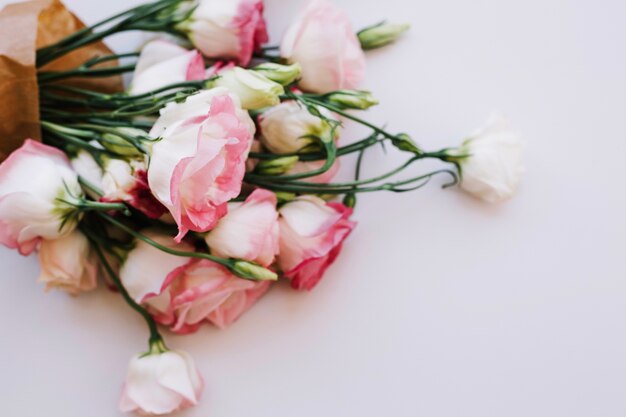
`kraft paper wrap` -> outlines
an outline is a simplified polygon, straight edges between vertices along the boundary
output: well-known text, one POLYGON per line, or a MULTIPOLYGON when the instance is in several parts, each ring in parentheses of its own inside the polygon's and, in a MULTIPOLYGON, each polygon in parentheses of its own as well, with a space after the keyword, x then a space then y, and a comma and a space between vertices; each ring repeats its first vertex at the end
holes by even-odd
MULTIPOLYGON (((26 138, 41 139, 39 123, 39 98, 35 64, 37 49, 51 44, 84 27, 83 23, 75 16, 58 0, 34 0, 10 5, 0 11, 0 161, 4 160, 11 152, 20 146, 26 138)), ((96 56, 108 55, 112 52, 103 43, 99 42, 83 47, 48 64, 41 70, 54 71, 76 68, 89 59, 96 56)), ((93 79, 67 79, 65 84, 106 92, 120 91, 123 87, 121 76, 93 79)), ((115 60, 100 66, 115 65, 115 60)))

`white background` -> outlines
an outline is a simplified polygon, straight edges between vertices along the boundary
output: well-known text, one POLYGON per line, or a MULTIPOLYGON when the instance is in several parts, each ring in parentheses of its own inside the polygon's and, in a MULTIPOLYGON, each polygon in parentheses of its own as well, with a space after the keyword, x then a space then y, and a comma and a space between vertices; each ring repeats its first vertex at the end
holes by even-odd
MULTIPOLYGON (((491 110, 502 110, 527 138, 527 175, 516 199, 499 206, 487 206, 455 190, 442 191, 436 183, 415 193, 369 195, 359 200, 356 217, 360 223, 322 283, 311 293, 295 293, 286 286, 278 286, 231 328, 222 332, 206 327, 194 336, 168 337, 169 345, 189 351, 195 357, 208 385, 199 407, 181 415, 211 417, 317 417, 321 416, 400 417, 622 417, 626 415, 626 191, 624 170, 626 154, 626 2, 622 0, 443 0, 434 2, 338 0, 352 15, 356 28, 386 18, 413 23, 412 32, 392 48, 369 54, 367 86, 383 103, 368 116, 393 130, 409 132, 429 150, 455 144, 484 121, 491 110)), ((145 348, 146 331, 142 322, 116 295, 103 290, 74 299, 56 291, 45 295, 37 281, 37 261, 0 248, 0 415, 22 417, 115 417, 119 391, 129 357, 145 348)), ((68 0, 68 4, 89 23, 139 1, 117 0, 100 1, 68 0)), ((275 43, 292 15, 302 1, 267 0, 267 17, 275 43)), ((401 160, 393 153, 390 158, 372 155, 367 162, 376 169, 401 160)), ((136 46, 139 36, 113 41, 118 51, 136 46)))

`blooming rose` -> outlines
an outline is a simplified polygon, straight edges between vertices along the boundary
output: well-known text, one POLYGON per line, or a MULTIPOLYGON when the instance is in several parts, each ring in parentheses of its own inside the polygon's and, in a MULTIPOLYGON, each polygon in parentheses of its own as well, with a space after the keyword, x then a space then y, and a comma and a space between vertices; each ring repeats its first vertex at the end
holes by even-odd
POLYGON ((457 152, 470 156, 460 159, 462 178, 461 187, 469 193, 491 203, 498 202, 508 199, 514 194, 525 171, 522 159, 523 142, 519 133, 512 131, 509 126, 507 121, 500 117, 494 115, 489 119, 487 126, 471 135, 457 152))
POLYGON ((188 33, 191 41, 205 56, 212 58, 235 59, 240 65, 245 66, 249 63, 253 53, 262 44, 268 41, 268 36, 265 21, 263 17, 263 0, 200 0, 199 4, 193 12, 189 20, 181 24, 180 28, 188 33))
POLYGON ((61 200, 74 201, 83 194, 76 175, 64 153, 57 149, 29 139, 0 165, 0 243, 10 248, 17 248, 21 254, 28 255, 34 250, 41 239, 56 239, 66 236, 74 230, 77 222, 70 220, 64 223, 64 219, 74 208, 61 200))
POLYGON ((155 39, 144 46, 139 57, 129 90, 129 94, 134 95, 150 92, 169 85, 192 80, 202 80, 205 76, 204 62, 202 56, 195 50, 190 51, 170 42, 155 39))
POLYGON ((75 230, 68 235, 54 240, 42 240, 39 249, 39 261, 41 270, 39 281, 45 283, 47 288, 59 288, 74 296, 81 292, 92 290, 96 287, 97 273, 96 261, 88 240, 81 232, 75 230))
POLYGON ((314 196, 301 196, 286 204, 280 208, 280 253, 278 257, 278 263, 285 276, 291 280, 292 287, 296 289, 303 289, 310 290, 319 282, 328 266, 332 264, 340 252, 343 242, 357 224, 348 219, 353 210, 340 203, 327 203, 323 200, 314 196))
POLYGON ((227 202, 239 194, 245 172, 245 164, 254 133, 254 125, 247 112, 241 109, 238 98, 219 87, 189 97, 184 103, 170 103, 163 111, 152 130, 151 135, 155 137, 161 136, 162 140, 153 145, 148 173, 148 182, 153 194, 170 212, 179 227, 178 242, 190 230, 202 232, 212 229, 227 212, 227 202))
POLYGON ((270 285, 270 281, 252 281, 237 277, 221 265, 207 260, 201 260, 188 266, 178 278, 173 281, 168 291, 168 297, 171 301, 170 308, 172 315, 167 322, 162 318, 161 323, 171 325, 172 331, 179 333, 188 333, 196 331, 205 320, 220 328, 225 328, 234 322, 246 311, 266 292, 270 285))
MULTIPOLYGON (((258 118, 259 129, 261 134, 260 139, 263 145, 272 152, 276 154, 286 154, 295 153, 312 144, 317 143, 316 137, 323 137, 331 134, 332 128, 328 122, 311 114, 306 108, 294 101, 285 101, 276 106, 270 108, 261 114, 258 118)), ((334 117, 326 109, 318 108, 321 114, 330 119, 334 117)))
POLYGON ((292 63, 299 63, 302 68, 302 78, 299 84, 302 89, 313 92, 324 93, 340 89, 356 89, 364 78, 365 66, 364 55, 358 39, 353 30, 346 13, 327 0, 312 0, 304 11, 289 28, 282 41, 280 50, 282 56, 292 63))
POLYGON ((255 262, 264 266, 272 265, 275 256, 278 252, 278 214, 276 210, 277 199, 274 193, 261 189, 257 189, 250 194, 244 203, 229 203, 229 213, 219 221, 217 225, 206 237, 206 242, 214 255, 224 258, 237 258, 255 262))
POLYGON ((161 353, 157 352, 139 355, 132 358, 130 362, 119 405, 122 412, 138 412, 142 414, 161 415, 171 413, 197 404, 201 396, 204 385, 202 377, 198 371, 191 356, 185 352, 169 350, 161 353))

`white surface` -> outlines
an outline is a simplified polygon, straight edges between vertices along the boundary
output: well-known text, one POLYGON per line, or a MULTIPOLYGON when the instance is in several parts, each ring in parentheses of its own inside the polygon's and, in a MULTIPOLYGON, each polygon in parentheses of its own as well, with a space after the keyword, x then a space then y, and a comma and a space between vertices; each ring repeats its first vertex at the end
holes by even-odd
MULTIPOLYGON (((200 407, 180 415, 211 417, 317 417, 321 416, 400 417, 623 417, 626 413, 626 256, 626 196, 624 178, 626 95, 626 3, 622 0, 577 1, 555 0, 447 0, 431 2, 343 0, 357 27, 386 18, 413 23, 412 33, 392 48, 370 54, 367 86, 381 99, 382 105, 370 113, 373 120, 410 133, 431 149, 450 145, 481 124, 492 109, 503 110, 528 139, 528 174, 519 195, 510 203, 492 208, 453 190, 441 191, 436 185, 407 195, 380 194, 359 199, 356 217, 361 222, 321 285, 308 295, 277 287, 227 332, 205 328, 194 336, 168 338, 169 344, 194 354, 208 385, 200 407)), ((0 414, 6 416, 116 417, 116 402, 129 357, 144 348, 146 332, 140 318, 126 307, 119 297, 104 290, 75 299, 56 292, 46 294, 36 281, 37 261, 0 248, 2 275, 0 282, 0 414)), ((138 1, 66 1, 89 22, 138 1)), ((274 42, 301 1, 268 0, 267 15, 274 42)), ((381 166, 384 158, 372 156, 370 165, 381 166)))

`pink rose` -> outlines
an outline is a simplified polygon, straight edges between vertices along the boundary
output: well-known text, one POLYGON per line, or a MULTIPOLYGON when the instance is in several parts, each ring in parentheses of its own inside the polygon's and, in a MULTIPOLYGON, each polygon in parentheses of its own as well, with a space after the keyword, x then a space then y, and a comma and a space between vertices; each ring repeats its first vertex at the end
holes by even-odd
POLYGON ((204 62, 201 54, 194 50, 190 51, 173 43, 161 40, 156 40, 150 42, 143 47, 140 54, 129 90, 129 94, 134 95, 146 93, 173 84, 193 80, 203 80, 205 76, 204 62))
POLYGON ((91 249, 88 239, 80 232, 76 230, 66 236, 53 240, 42 240, 39 250, 40 275, 39 281, 46 284, 46 289, 55 288, 63 290, 72 295, 77 295, 81 292, 93 290, 96 286, 97 280, 97 261, 91 249))
MULTIPOLYGON (((161 321, 170 316, 170 301, 167 289, 171 282, 179 276, 192 261, 190 258, 176 256, 163 252, 142 240, 136 240, 133 249, 128 254, 120 269, 119 276, 130 296, 137 302, 145 306, 156 319, 161 321)), ((141 232, 146 236, 160 244, 169 248, 187 252, 193 251, 194 247, 184 242, 177 245, 170 236, 155 230, 149 229, 141 232)))
POLYGON ((238 99, 225 89, 215 88, 190 97, 183 103, 173 103, 165 107, 150 134, 163 139, 153 145, 148 173, 149 186, 156 198, 169 210, 179 227, 179 233, 176 238, 179 242, 189 230, 204 232, 212 229, 227 212, 227 202, 239 194, 245 172, 245 164, 254 133, 254 125, 247 112, 241 109, 238 99))
POLYGON ((204 385, 202 377, 197 369, 191 356, 185 352, 169 350, 164 352, 152 352, 135 356, 130 361, 120 400, 119 407, 122 412, 136 412, 149 415, 162 415, 171 413, 197 404, 200 399, 204 385))
POLYGON ((238 278, 224 267, 216 263, 206 260, 202 260, 189 265, 172 283, 168 290, 170 302, 170 310, 171 316, 167 321, 162 318, 161 323, 171 326, 172 331, 179 333, 190 333, 196 331, 203 321, 207 321, 220 328, 225 328, 234 322, 246 311, 266 292, 270 284, 267 280, 258 282, 238 278))
POLYGON ((313 92, 324 93, 340 89, 356 89, 364 78, 365 68, 365 58, 358 39, 353 30, 346 13, 327 0, 312 0, 304 11, 289 28, 284 37, 281 46, 281 55, 286 58, 292 63, 299 63, 302 68, 302 78, 299 84, 302 89, 313 92))
POLYGON ((319 282, 325 271, 333 262, 339 254, 343 242, 357 224, 348 219, 353 210, 340 203, 327 203, 318 197, 310 196, 301 196, 281 207, 280 211, 280 254, 278 258, 278 263, 285 276, 291 280, 292 287, 299 290, 303 289, 310 290, 319 282))
POLYGON ((229 203, 229 213, 219 221, 216 227, 210 231, 206 238, 207 244, 214 255, 224 258, 236 258, 254 262, 266 267, 272 264, 278 251, 278 237, 279 233, 278 216, 276 209, 277 200, 275 194, 267 190, 257 189, 250 194, 244 203, 229 203))
POLYGON ((213 58, 232 59, 237 60, 240 65, 245 66, 249 63, 254 51, 259 49, 260 45, 268 41, 268 37, 265 21, 263 17, 263 0, 201 0, 188 21, 181 24, 181 29, 189 33, 190 40, 206 57, 213 58))
POLYGON ((63 221, 74 208, 65 201, 74 202, 83 195, 77 176, 65 154, 57 149, 29 139, 0 164, 0 243, 10 248, 17 248, 21 254, 28 255, 36 248, 41 239, 53 240, 66 236, 72 232, 76 226, 76 220, 63 221))

